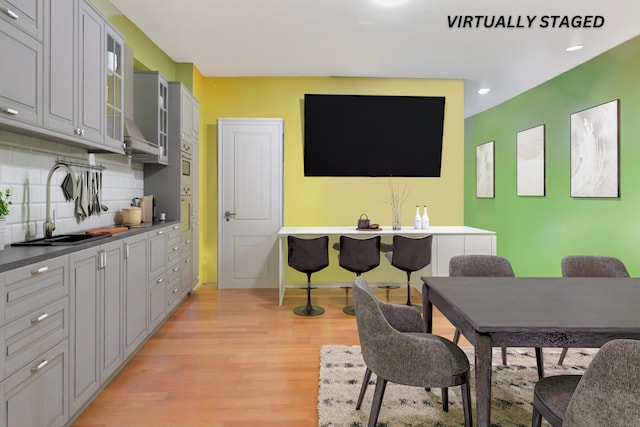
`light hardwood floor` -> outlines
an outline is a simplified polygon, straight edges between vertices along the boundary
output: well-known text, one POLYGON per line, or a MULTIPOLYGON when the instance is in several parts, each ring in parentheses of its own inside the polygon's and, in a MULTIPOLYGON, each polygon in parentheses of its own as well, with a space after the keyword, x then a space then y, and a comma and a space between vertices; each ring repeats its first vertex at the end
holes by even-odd
MULTIPOLYGON (((227 427, 250 426, 317 426, 317 405, 319 350, 323 344, 358 345, 358 339, 355 318, 341 313, 346 301, 343 289, 313 289, 312 302, 327 309, 323 315, 315 317, 300 317, 291 312, 294 307, 305 303, 305 290, 288 289, 283 306, 277 306, 278 289, 248 290, 218 290, 216 286, 203 286, 186 300, 73 423, 74 427, 121 426, 190 426, 227 427)), ((434 316, 434 332, 451 339, 455 328, 437 311, 434 316)), ((406 299, 406 288, 389 290, 390 302, 404 303, 406 299)), ((413 303, 421 303, 421 295, 416 290, 412 295, 413 303)), ((375 294, 387 301, 386 290, 375 289, 375 294)), ((462 339, 460 345, 469 345, 462 339)))

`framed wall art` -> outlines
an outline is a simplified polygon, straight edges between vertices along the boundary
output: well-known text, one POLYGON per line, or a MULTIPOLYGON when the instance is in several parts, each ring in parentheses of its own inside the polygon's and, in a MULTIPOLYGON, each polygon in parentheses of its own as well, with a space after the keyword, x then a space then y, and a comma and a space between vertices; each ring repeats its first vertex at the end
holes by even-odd
POLYGON ((479 198, 494 198, 494 141, 493 141, 492 141, 476 146, 476 196, 479 198))
POLYGON ((571 197, 593 197, 614 198, 619 197, 619 113, 619 99, 571 114, 571 140, 570 144, 571 174, 571 197))
POLYGON ((516 184, 518 196, 545 196, 545 125, 540 125, 517 133, 516 137, 517 165, 517 179, 516 184))

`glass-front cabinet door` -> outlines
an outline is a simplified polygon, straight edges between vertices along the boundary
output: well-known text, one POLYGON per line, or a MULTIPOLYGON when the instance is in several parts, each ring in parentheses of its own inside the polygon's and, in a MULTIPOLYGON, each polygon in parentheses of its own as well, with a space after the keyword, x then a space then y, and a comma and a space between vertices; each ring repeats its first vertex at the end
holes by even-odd
POLYGON ((122 62, 124 60, 123 51, 123 39, 114 32, 108 30, 106 34, 106 56, 105 60, 106 76, 106 128, 105 143, 110 146, 123 148, 123 76, 122 71, 124 68, 122 62))

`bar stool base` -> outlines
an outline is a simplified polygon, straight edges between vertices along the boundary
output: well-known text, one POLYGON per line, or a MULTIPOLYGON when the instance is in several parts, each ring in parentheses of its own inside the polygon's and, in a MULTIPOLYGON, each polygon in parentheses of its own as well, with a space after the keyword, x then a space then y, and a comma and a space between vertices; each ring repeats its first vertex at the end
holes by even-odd
POLYGON ((323 314, 325 311, 325 309, 321 307, 317 306, 302 306, 294 308, 293 312, 298 315, 303 316, 315 316, 323 314))

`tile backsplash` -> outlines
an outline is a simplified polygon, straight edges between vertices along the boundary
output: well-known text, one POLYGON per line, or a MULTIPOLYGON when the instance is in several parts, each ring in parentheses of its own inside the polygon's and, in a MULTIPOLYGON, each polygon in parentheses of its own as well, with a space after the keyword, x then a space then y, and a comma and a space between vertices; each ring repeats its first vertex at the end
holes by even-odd
MULTIPOLYGON (((37 138, 0 130, 0 192, 9 187, 12 195, 5 236, 5 244, 43 237, 43 223, 46 217, 46 182, 49 171, 57 160, 63 160, 104 166, 103 179, 102 203, 108 207, 108 211, 92 215, 81 221, 75 217, 75 205, 73 201, 66 202, 61 187, 67 172, 64 168, 57 169, 52 176, 50 189, 51 211, 55 211, 56 234, 79 232, 90 229, 115 225, 120 219, 119 213, 122 208, 130 206, 132 198, 143 196, 144 184, 143 164, 131 163, 127 156, 114 154, 90 154, 85 150, 37 138)), ((81 170, 76 167, 72 167, 76 175, 81 170)))

